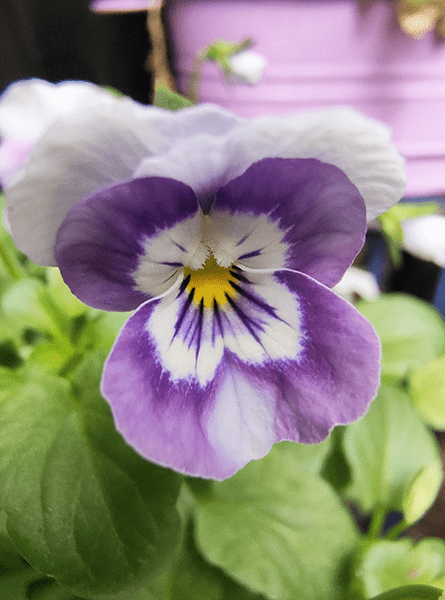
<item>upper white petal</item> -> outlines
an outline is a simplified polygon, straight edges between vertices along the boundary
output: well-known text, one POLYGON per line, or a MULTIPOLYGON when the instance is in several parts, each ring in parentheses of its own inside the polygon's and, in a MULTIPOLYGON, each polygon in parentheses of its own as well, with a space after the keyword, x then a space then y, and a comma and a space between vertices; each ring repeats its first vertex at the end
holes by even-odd
POLYGON ((97 104, 112 103, 116 100, 115 96, 106 90, 88 82, 63 82, 59 84, 53 84, 43 80, 33 79, 16 82, 8 87, 0 99, 0 138, 10 138, 36 141, 47 129, 59 117, 84 108, 88 108, 97 104))
POLYGON ((211 201, 218 188, 245 172, 250 165, 264 158, 314 158, 339 167, 358 188, 366 204, 368 221, 387 210, 402 198, 406 182, 403 159, 391 141, 391 132, 386 126, 346 108, 312 112, 283 117, 264 117, 242 122, 220 137, 199 136, 184 139, 162 156, 149 157, 140 164, 136 176, 164 175, 184 181, 193 189, 205 208, 211 201))
POLYGON ((219 108, 209 106, 195 107, 174 113, 153 107, 141 105, 127 98, 121 98, 108 105, 97 105, 86 110, 73 113, 56 122, 36 143, 20 171, 7 190, 6 205, 14 239, 18 247, 37 263, 55 265, 53 250, 57 230, 70 208, 84 198, 114 184, 134 178, 139 165, 145 157, 164 153, 182 138, 201 137, 208 139, 221 136, 240 122, 238 118, 219 108))
POLYGON ((246 168, 252 163, 266 157, 295 158, 314 158, 339 167, 358 188, 366 204, 368 221, 387 210, 402 198, 406 182, 404 162, 391 141, 391 132, 386 126, 346 108, 334 109, 304 113, 286 117, 260 117, 238 127, 229 143, 232 148, 231 159, 239 164, 244 164, 246 168))

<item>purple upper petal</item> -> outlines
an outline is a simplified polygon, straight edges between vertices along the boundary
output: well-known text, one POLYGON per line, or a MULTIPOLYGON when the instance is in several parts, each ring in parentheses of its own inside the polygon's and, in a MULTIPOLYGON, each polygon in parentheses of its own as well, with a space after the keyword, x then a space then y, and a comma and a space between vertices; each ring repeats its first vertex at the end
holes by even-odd
MULTIPOLYGON (((343 172, 335 166, 312 159, 289 159, 272 158, 262 160, 249 167, 245 173, 232 181, 219 190, 211 212, 228 211, 235 215, 235 220, 244 213, 250 213, 256 216, 267 214, 269 221, 275 221, 282 232, 282 242, 287 246, 284 264, 276 264, 276 257, 271 256, 276 246, 269 243, 266 231, 261 235, 254 231, 257 242, 249 249, 249 253, 238 257, 241 263, 254 268, 258 264, 263 268, 290 268, 307 274, 328 286, 333 286, 339 281, 363 245, 366 228, 366 209, 360 193, 343 172), (249 258, 262 257, 254 264, 250 264, 249 258)), ((242 231, 244 246, 247 231, 242 231)))
MULTIPOLYGON (((153 177, 149 179, 138 179, 105 189, 79 203, 68 212, 58 232, 55 249, 55 256, 63 278, 74 294, 88 305, 105 310, 124 311, 132 310, 151 297, 150 293, 137 289, 134 275, 144 254, 144 244, 145 240, 197 214, 198 206, 194 192, 184 184, 173 180, 153 177)), ((175 265, 168 265, 167 275, 174 273, 175 265)), ((166 275, 165 289, 174 283, 166 275)), ((166 243, 166 256, 169 249, 166 243)))

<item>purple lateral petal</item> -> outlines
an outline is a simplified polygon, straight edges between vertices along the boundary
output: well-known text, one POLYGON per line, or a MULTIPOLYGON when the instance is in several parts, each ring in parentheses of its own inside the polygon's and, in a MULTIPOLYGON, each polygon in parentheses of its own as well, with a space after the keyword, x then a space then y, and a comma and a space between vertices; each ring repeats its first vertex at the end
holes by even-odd
POLYGON ((275 274, 275 278, 294 291, 299 299, 305 336, 303 353, 297 362, 284 362, 280 365, 268 365, 256 368, 238 362, 238 368, 254 381, 261 382, 264 392, 277 399, 276 428, 277 440, 291 440, 309 444, 320 442, 328 435, 333 426, 352 422, 361 417, 367 410, 378 389, 380 378, 380 342, 371 324, 351 305, 339 297, 335 293, 303 274, 283 271, 275 274))
POLYGON ((354 308, 328 289, 304 274, 281 272, 274 276, 277 281, 297 295, 302 327, 302 350, 295 359, 259 362, 247 358, 247 362, 227 349, 215 371, 213 379, 200 385, 195 377, 174 378, 162 362, 148 322, 156 313, 158 301, 145 304, 131 317, 121 332, 105 365, 101 391, 110 403, 117 427, 128 443, 147 459, 190 475, 216 479, 228 478, 251 460, 263 457, 275 442, 285 439, 316 444, 328 435, 333 426, 354 421, 365 413, 378 388, 380 345, 373 328, 354 308))
MULTIPOLYGON (((241 263, 253 268, 290 268, 307 274, 328 286, 333 286, 339 281, 363 245, 366 229, 366 210, 362 197, 356 188, 339 168, 313 159, 291 159, 269 158, 255 163, 243 174, 219 190, 211 211, 211 216, 220 211, 228 211, 236 217, 248 213, 258 216, 264 214, 282 230, 282 241, 287 247, 284 264, 276 264, 276 258, 273 254, 274 244, 269 245, 267 231, 262 236, 255 232, 255 238, 264 242, 259 246, 257 241, 249 249, 249 256, 238 256, 241 263)), ((243 245, 246 246, 247 231, 242 230, 243 245)))
MULTIPOLYGON (((56 260, 65 281, 75 295, 88 305, 105 310, 122 311, 132 310, 151 297, 148 286, 147 291, 136 289, 134 274, 144 256, 144 242, 164 230, 169 229, 198 213, 198 205, 194 192, 184 184, 170 179, 152 177, 148 179, 138 179, 107 188, 79 203, 69 211, 58 231, 55 249, 56 260)), ((159 272, 164 278, 164 291, 174 283, 173 277, 180 264, 167 265, 167 269, 162 272, 160 263, 159 272)), ((165 246, 165 255, 169 250, 168 242, 165 246)))

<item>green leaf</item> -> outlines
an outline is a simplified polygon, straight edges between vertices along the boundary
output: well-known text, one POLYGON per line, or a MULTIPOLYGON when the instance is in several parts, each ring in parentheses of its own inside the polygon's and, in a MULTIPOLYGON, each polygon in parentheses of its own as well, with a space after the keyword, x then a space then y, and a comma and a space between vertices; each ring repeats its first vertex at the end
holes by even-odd
POLYGON ((52 267, 48 267, 46 274, 48 283, 48 290, 51 295, 54 302, 70 317, 75 317, 85 313, 89 308, 73 295, 68 287, 63 280, 58 268, 52 267))
POLYGON ((6 515, 0 511, 0 598, 7 600, 28 600, 28 596, 27 592, 29 584, 37 575, 36 571, 27 565, 22 559, 14 547, 6 531, 6 515))
POLYGON ((301 444, 293 442, 284 441, 274 446, 272 451, 280 454, 282 460, 288 462, 292 468, 299 466, 303 467, 315 474, 320 473, 331 449, 332 441, 330 437, 318 444, 301 444))
POLYGON ((402 202, 397 204, 379 217, 380 222, 388 247, 392 261, 396 266, 400 266, 403 260, 402 255, 403 231, 402 222, 407 219, 437 213, 439 209, 439 204, 435 202, 427 202, 417 203, 402 202))
POLYGON ((230 576, 252 590, 277 600, 311 600, 343 598, 341 573, 345 562, 357 542, 357 534, 355 525, 337 497, 326 483, 302 467, 299 460, 289 460, 288 449, 277 444, 264 459, 252 462, 231 478, 197 494, 196 521, 196 536, 198 547, 209 561, 225 570, 230 576))
MULTIPOLYGON (((195 600, 199 598, 207 600, 261 600, 263 597, 243 587, 227 577, 223 571, 205 561, 195 546, 192 531, 192 527, 188 527, 185 542, 171 572, 171 600, 195 600)), ((158 600, 164 600, 163 595, 158 600)))
POLYGON ((440 209, 440 204, 437 202, 399 202, 380 217, 391 217, 392 220, 400 222, 404 220, 432 214, 438 213, 440 209))
POLYGON ((3 297, 2 302, 2 308, 5 314, 11 319, 15 319, 24 327, 30 327, 46 333, 56 339, 66 339, 69 331, 69 317, 56 305, 43 282, 37 279, 29 278, 20 281, 9 288, 3 297))
POLYGON ((420 419, 406 394, 397 388, 389 385, 382 385, 366 416, 359 421, 347 426, 344 437, 344 450, 352 471, 352 481, 346 493, 352 499, 367 513, 381 508, 404 512, 408 523, 415 521, 430 507, 436 496, 442 480, 442 470, 438 446, 435 438, 420 419), (415 485, 417 478, 426 471, 433 477, 426 486, 415 485))
POLYGON ((60 587, 53 578, 45 577, 47 578, 40 578, 35 580, 29 585, 27 599, 30 600, 83 600, 83 599, 60 587))
POLYGON ((351 471, 344 454, 343 445, 344 426, 338 426, 333 430, 329 439, 332 441, 331 450, 324 463, 321 475, 333 488, 339 492, 342 492, 349 483, 351 478, 351 471))
POLYGON ((439 539, 427 538, 416 544, 408 538, 394 542, 380 540, 365 548, 356 564, 354 587, 366 597, 370 597, 405 585, 429 585, 442 588, 445 582, 445 542, 439 539))
POLYGON ((130 312, 105 312, 97 311, 97 314, 83 327, 77 342, 78 346, 97 350, 108 354, 120 330, 131 314, 130 312))
POLYGON ((179 476, 144 460, 125 444, 114 428, 108 407, 99 394, 99 381, 103 360, 102 356, 93 355, 86 358, 75 373, 72 386, 67 380, 39 373, 38 377, 26 372, 5 370, 0 373, 0 503, 8 515, 8 531, 16 547, 31 565, 43 573, 49 574, 74 593, 87 598, 107 598, 124 588, 141 583, 168 560, 175 547, 179 521, 174 505, 179 491, 179 476))
POLYGON ((190 106, 192 106, 192 102, 183 96, 172 91, 158 81, 156 83, 155 90, 154 105, 169 110, 174 111, 190 106))
POLYGON ((420 367, 445 352, 445 325, 440 315, 432 306, 425 302, 408 295, 396 293, 392 294, 384 294, 372 301, 360 300, 355 307, 373 324, 381 340, 382 346, 382 377, 390 381, 396 381, 406 377, 411 371, 420 367))
POLYGON ((430 362, 413 372, 409 384, 409 392, 412 400, 420 416, 433 428, 437 430, 445 430, 445 355, 430 362))
POLYGON ((412 586, 404 586, 384 593, 371 599, 373 600, 442 600, 443 596, 443 590, 429 586, 421 586, 414 585, 412 586))

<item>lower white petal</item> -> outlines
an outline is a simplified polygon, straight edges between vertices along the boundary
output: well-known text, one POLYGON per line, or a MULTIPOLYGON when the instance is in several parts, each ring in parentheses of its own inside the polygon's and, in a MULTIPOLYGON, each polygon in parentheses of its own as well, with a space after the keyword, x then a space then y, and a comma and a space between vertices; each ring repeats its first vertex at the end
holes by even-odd
POLYGON ((218 454, 229 456, 236 464, 243 465, 251 460, 260 458, 267 454, 272 444, 276 441, 275 422, 275 400, 261 384, 250 380, 235 368, 226 370, 215 399, 215 405, 207 424, 208 439, 218 454))

